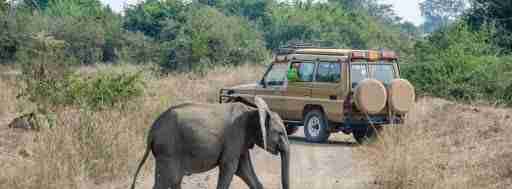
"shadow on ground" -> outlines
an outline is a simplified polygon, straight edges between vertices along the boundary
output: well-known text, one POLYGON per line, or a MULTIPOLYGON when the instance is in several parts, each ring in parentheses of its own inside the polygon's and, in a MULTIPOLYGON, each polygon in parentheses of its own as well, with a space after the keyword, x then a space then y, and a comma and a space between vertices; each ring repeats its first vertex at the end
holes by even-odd
POLYGON ((346 141, 342 141, 330 140, 325 143, 315 143, 307 142, 305 138, 300 136, 288 136, 289 140, 292 145, 311 146, 321 146, 326 147, 333 146, 331 147, 338 146, 351 147, 355 147, 359 146, 357 143, 353 142, 346 141))

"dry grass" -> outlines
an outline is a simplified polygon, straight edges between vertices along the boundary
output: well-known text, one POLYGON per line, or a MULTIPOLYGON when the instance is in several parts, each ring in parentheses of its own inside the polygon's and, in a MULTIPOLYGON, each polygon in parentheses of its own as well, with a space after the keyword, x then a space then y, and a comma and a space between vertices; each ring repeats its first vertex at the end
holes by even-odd
POLYGON ((417 103, 416 110, 409 115, 409 119, 405 126, 394 128, 388 128, 381 137, 382 141, 376 145, 366 148, 358 148, 355 153, 362 158, 368 158, 376 180, 373 186, 377 188, 388 189, 410 188, 417 189, 448 188, 472 189, 477 188, 509 188, 512 184, 512 130, 512 111, 508 109, 503 109, 480 105, 473 106, 467 105, 462 105, 438 99, 424 98, 417 103))
MULTIPOLYGON (((56 188, 95 188, 103 183, 121 179, 128 180, 133 173, 137 162, 142 155, 145 144, 144 136, 151 124, 158 115, 170 106, 184 101, 207 102, 212 102, 216 100, 218 89, 222 87, 257 80, 264 70, 259 66, 243 66, 234 68, 216 68, 203 76, 191 74, 172 74, 161 78, 155 74, 147 74, 147 84, 144 96, 136 101, 126 110, 113 110, 98 112, 93 112, 77 107, 70 107, 60 108, 57 112, 57 126, 52 129, 46 129, 36 133, 33 140, 22 142, 18 146, 0 151, 0 157, 10 155, 19 156, 20 149, 29 153, 28 157, 12 159, 10 164, 0 171, 0 188, 20 189, 43 188, 47 189, 56 188)), ((16 113, 12 106, 16 106, 14 85, 5 85, 3 80, 0 80, 0 108, 1 112, 16 113)), ((123 67, 109 67, 87 68, 80 71, 86 74, 94 74, 96 69, 121 69, 137 71, 144 68, 128 68, 123 67)), ((0 122, 1 132, 16 132, 5 129, 7 122, 0 122)), ((20 140, 22 139, 9 138, 8 140, 20 140)))
MULTIPOLYGON (((52 129, 44 129, 39 132, 22 132, 5 129, 10 116, 26 111, 30 104, 15 98, 18 90, 11 79, 0 77, 0 182, 0 188, 18 189, 61 188, 94 188, 118 181, 117 188, 126 188, 144 147, 144 136, 150 125, 159 114, 170 106, 184 101, 207 102, 215 102, 220 87, 257 80, 263 71, 263 67, 247 66, 232 68, 215 68, 204 76, 192 74, 173 74, 162 77, 150 73, 151 68, 126 66, 89 67, 78 70, 85 75, 95 74, 97 69, 110 69, 114 71, 144 71, 147 84, 144 96, 132 103, 127 110, 111 110, 99 112, 92 112, 79 107, 68 107, 57 109, 57 126, 52 129)), ((383 133, 381 142, 373 146, 354 148, 356 159, 369 159, 371 169, 375 179, 373 187, 385 189, 410 188, 416 189, 439 188, 506 188, 512 184, 512 123, 512 110, 491 107, 462 105, 438 99, 424 98, 418 102, 406 125, 398 128, 389 128, 383 133)))

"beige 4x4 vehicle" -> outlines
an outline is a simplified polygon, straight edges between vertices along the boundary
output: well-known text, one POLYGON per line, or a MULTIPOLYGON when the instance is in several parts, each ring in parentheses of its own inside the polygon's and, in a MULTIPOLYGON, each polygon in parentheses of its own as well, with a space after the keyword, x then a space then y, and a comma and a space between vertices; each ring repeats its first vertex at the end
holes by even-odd
POLYGON ((258 83, 231 87, 220 90, 220 103, 239 101, 251 104, 253 97, 257 95, 263 98, 272 110, 280 114, 287 126, 288 134, 294 134, 300 126, 304 126, 304 134, 309 142, 325 142, 332 132, 352 133, 357 142, 364 143, 374 141, 377 131, 385 125, 401 124, 406 114, 413 106, 415 99, 414 88, 408 81, 400 78, 398 59, 393 51, 349 50, 345 49, 305 48, 290 47, 279 50, 262 78, 258 83), (290 71, 295 68, 295 72, 290 71))

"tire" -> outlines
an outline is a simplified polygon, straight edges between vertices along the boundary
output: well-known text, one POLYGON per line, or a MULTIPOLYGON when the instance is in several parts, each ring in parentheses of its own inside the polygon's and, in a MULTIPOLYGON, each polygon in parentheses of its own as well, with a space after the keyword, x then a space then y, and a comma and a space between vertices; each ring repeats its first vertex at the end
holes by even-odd
POLYGON ((366 126, 363 128, 361 128, 353 130, 353 135, 355 139, 357 142, 358 143, 362 145, 371 144, 375 143, 378 139, 378 133, 382 130, 380 126, 376 126, 375 128, 370 126, 366 126))
POLYGON ((286 129, 287 135, 292 135, 296 133, 299 129, 298 127, 292 126, 287 126, 286 129))
POLYGON ((326 142, 330 135, 328 123, 323 113, 319 110, 310 110, 306 115, 304 121, 304 134, 306 137, 306 141, 311 142, 318 143, 322 143, 326 142))

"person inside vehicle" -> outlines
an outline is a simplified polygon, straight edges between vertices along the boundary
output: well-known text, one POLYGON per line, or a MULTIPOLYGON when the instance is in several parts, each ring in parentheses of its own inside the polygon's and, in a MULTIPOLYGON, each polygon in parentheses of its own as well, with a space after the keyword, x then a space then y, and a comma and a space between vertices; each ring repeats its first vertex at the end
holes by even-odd
POLYGON ((298 71, 300 66, 300 64, 292 64, 289 70, 288 71, 288 75, 287 75, 289 83, 290 82, 295 82, 299 81, 298 71))

